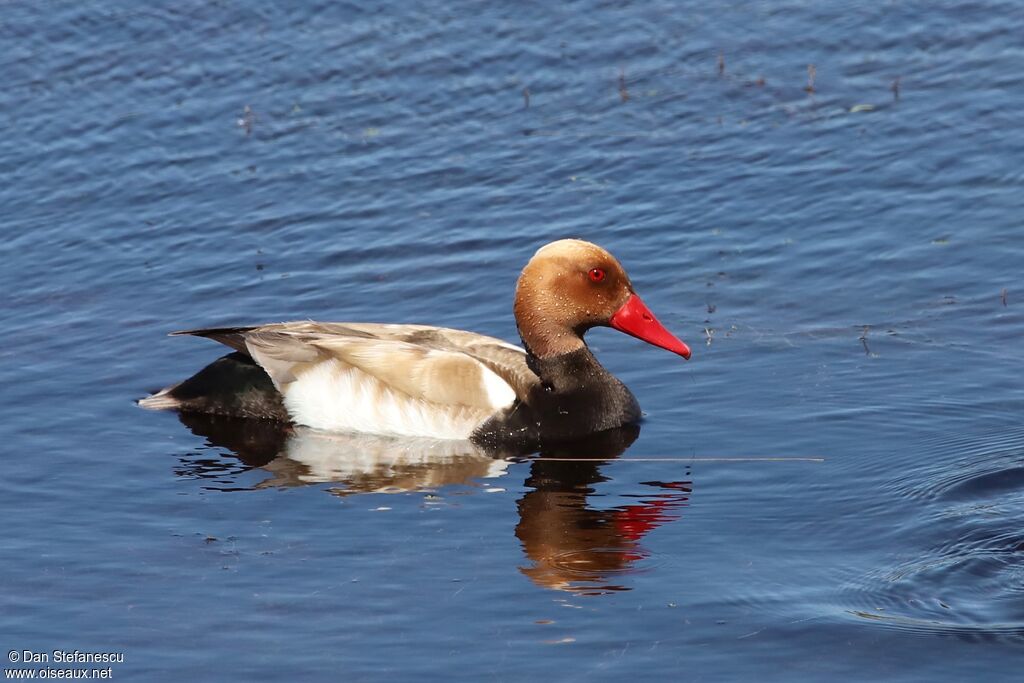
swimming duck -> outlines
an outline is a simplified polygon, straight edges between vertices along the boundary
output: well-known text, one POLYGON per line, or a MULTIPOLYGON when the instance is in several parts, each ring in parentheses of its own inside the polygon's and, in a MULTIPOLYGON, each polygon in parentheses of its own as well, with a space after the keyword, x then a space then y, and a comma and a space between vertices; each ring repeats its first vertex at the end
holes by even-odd
POLYGON ((546 244, 535 253, 518 278, 513 312, 524 347, 472 332, 414 324, 286 322, 259 326, 198 329, 172 333, 210 338, 236 350, 189 379, 140 400, 142 407, 269 418, 324 430, 366 432, 447 439, 468 439, 481 444, 565 441, 640 421, 638 402, 628 388, 598 362, 583 339, 587 329, 606 325, 690 359, 689 347, 663 327, 638 296, 621 264, 605 249, 583 240, 567 239, 546 244))

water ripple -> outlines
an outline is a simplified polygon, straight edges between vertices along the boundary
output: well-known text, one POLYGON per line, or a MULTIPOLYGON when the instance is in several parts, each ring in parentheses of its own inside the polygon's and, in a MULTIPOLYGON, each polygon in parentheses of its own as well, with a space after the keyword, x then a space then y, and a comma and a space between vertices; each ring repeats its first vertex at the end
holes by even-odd
POLYGON ((919 513, 907 519, 897 533, 904 547, 888 564, 848 583, 844 590, 851 615, 890 628, 983 640, 1024 638, 1024 474, 1024 429, 1013 427, 995 432, 938 436, 926 440, 916 454, 928 458, 921 466, 890 482, 887 487, 914 504, 919 513))

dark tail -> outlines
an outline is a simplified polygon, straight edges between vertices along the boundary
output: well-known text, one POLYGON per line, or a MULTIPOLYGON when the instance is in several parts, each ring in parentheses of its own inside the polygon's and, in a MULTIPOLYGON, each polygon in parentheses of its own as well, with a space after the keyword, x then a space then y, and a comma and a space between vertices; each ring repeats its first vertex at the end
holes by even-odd
MULTIPOLYGON (((173 409, 183 412, 205 413, 235 417, 260 418, 288 422, 289 418, 281 396, 264 370, 247 355, 239 353, 231 353, 213 362, 187 380, 169 387, 139 401, 140 406, 150 409, 173 409)), ((216 332, 211 329, 198 332, 216 332)))

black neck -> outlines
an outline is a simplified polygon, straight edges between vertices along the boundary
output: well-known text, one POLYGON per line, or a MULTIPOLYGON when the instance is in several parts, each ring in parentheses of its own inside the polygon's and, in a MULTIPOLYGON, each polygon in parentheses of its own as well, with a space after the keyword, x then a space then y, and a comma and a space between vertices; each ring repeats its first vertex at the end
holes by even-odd
POLYGON ((499 440, 503 437, 516 438, 523 436, 543 443, 578 438, 597 432, 639 422, 640 410, 635 398, 625 385, 603 367, 585 344, 575 351, 551 357, 539 357, 528 352, 527 364, 541 381, 524 400, 519 401, 506 413, 496 417, 481 427, 483 431, 493 433, 499 440))
POLYGON ((542 381, 545 391, 566 394, 590 388, 599 388, 603 390, 607 384, 622 384, 599 363, 585 343, 580 349, 567 353, 545 358, 540 357, 528 352, 527 363, 530 368, 542 381))

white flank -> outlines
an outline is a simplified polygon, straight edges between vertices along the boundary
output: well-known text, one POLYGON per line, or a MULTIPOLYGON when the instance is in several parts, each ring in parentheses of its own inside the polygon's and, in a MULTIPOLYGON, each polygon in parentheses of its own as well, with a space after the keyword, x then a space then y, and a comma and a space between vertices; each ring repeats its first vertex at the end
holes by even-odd
POLYGON ((487 368, 483 368, 483 383, 493 410, 497 410, 512 404, 516 398, 515 392, 509 384, 495 373, 487 368))
POLYGON ((495 411, 515 400, 513 390, 494 373, 487 370, 488 395, 494 404, 490 411, 454 405, 442 405, 417 399, 388 387, 376 378, 337 359, 331 359, 314 365, 286 387, 284 402, 291 417, 299 424, 330 431, 352 431, 446 439, 465 439, 495 411), (504 392, 496 382, 504 386, 504 392))

